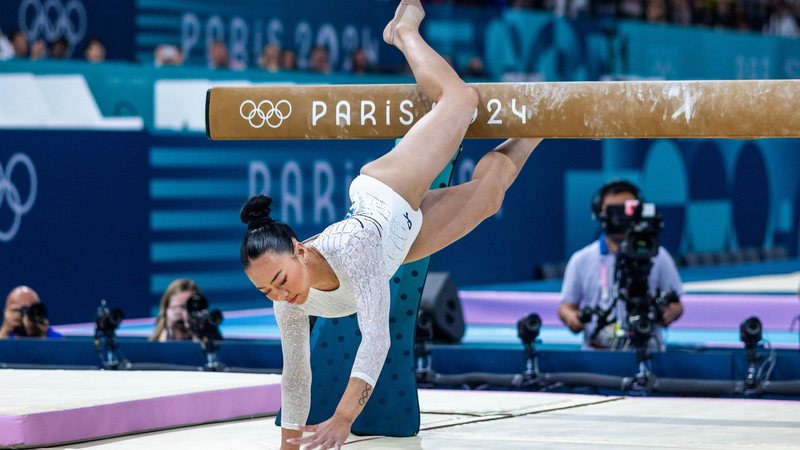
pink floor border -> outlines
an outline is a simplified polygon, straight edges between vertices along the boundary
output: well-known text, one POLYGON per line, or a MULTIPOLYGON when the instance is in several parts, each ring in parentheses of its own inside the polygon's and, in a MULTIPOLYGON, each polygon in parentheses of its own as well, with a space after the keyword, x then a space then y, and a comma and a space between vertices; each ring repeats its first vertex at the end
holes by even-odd
POLYGON ((138 400, 65 410, 10 416, 0 414, 0 446, 29 447, 43 445, 50 445, 113 436, 158 429, 225 420, 242 417, 275 414, 280 406, 280 384, 265 385, 208 391, 138 400))

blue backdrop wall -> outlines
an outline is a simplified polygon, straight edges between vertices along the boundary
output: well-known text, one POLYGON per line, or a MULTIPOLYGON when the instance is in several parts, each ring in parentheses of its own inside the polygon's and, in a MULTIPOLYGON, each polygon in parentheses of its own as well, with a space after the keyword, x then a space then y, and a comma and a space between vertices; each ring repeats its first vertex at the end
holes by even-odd
POLYGON ((26 284, 38 291, 55 323, 93 321, 95 310, 101 299, 107 299, 110 304, 123 306, 129 317, 144 316, 149 312, 149 258, 147 137, 145 133, 41 131, 0 131, 0 292, 3 297, 16 285, 26 284))
MULTIPOLYGON (((215 303, 245 306, 258 304, 260 297, 238 267, 238 249, 243 230, 237 211, 251 194, 266 193, 275 198, 275 215, 293 226, 301 237, 312 235, 347 212, 347 187, 363 163, 390 149, 391 141, 336 141, 212 142, 198 136, 107 132, 1 131, 0 136, 0 183, 3 187, 0 199, 0 292, 7 292, 17 284, 30 284, 42 294, 58 323, 89 320, 101 297, 124 307, 130 317, 146 315, 171 279, 184 276, 195 278, 215 303)), ((660 206, 665 216, 664 244, 673 253, 781 245, 797 255, 800 218, 800 186, 796 175, 800 160, 795 141, 626 140, 590 141, 546 141, 535 153, 508 194, 503 209, 462 240, 432 257, 431 270, 450 271, 460 285, 529 279, 537 263, 559 261, 594 238, 598 230, 589 213, 589 200, 601 183, 609 178, 628 177, 641 185, 647 198, 660 206)), ((453 178, 457 184, 468 180, 477 161, 496 141, 467 140, 453 178)))

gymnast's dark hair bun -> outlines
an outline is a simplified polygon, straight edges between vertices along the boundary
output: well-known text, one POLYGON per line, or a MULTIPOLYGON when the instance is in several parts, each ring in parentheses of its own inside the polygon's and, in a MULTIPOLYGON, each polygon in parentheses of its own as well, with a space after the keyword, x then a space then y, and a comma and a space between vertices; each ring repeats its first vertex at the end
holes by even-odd
POLYGON ((275 221, 270 216, 270 206, 273 200, 269 197, 264 195, 252 196, 247 203, 243 207, 240 214, 241 223, 247 224, 248 230, 253 230, 275 221))

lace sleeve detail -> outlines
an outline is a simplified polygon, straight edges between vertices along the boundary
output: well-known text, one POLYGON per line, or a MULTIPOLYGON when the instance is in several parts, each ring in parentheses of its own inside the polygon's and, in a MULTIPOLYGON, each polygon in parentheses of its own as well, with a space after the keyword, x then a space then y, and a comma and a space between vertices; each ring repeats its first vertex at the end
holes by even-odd
POLYGON ((283 302, 274 302, 274 311, 276 320, 280 330, 283 361, 283 366, 281 382, 281 428, 298 429, 300 425, 305 425, 310 409, 311 384, 312 376, 310 364, 309 325, 308 317, 302 309, 283 302))
POLYGON ((384 271, 382 241, 377 231, 372 226, 356 230, 341 253, 343 267, 354 288, 358 323, 362 336, 362 340, 355 357, 351 377, 357 377, 374 386, 383 367, 391 343, 389 327, 390 295, 389 281, 384 271))

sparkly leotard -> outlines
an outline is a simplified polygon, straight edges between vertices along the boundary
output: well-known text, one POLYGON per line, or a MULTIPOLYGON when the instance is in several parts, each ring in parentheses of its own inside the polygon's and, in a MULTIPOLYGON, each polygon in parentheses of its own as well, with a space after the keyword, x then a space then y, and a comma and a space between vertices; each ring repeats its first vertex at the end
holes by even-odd
POLYGON ((280 329, 284 364, 282 378, 282 428, 296 429, 305 423, 310 409, 311 378, 308 316, 341 317, 356 313, 362 340, 356 355, 350 376, 360 378, 374 387, 382 368, 390 346, 389 323, 390 295, 389 280, 404 259, 419 232, 422 222, 422 212, 413 210, 404 199, 387 186, 373 178, 361 175, 351 183, 350 198, 353 203, 346 219, 331 225, 312 241, 306 243, 320 251, 339 279, 339 288, 326 292, 311 289, 308 299, 303 305, 291 305, 284 302, 274 302, 274 312, 280 329))

